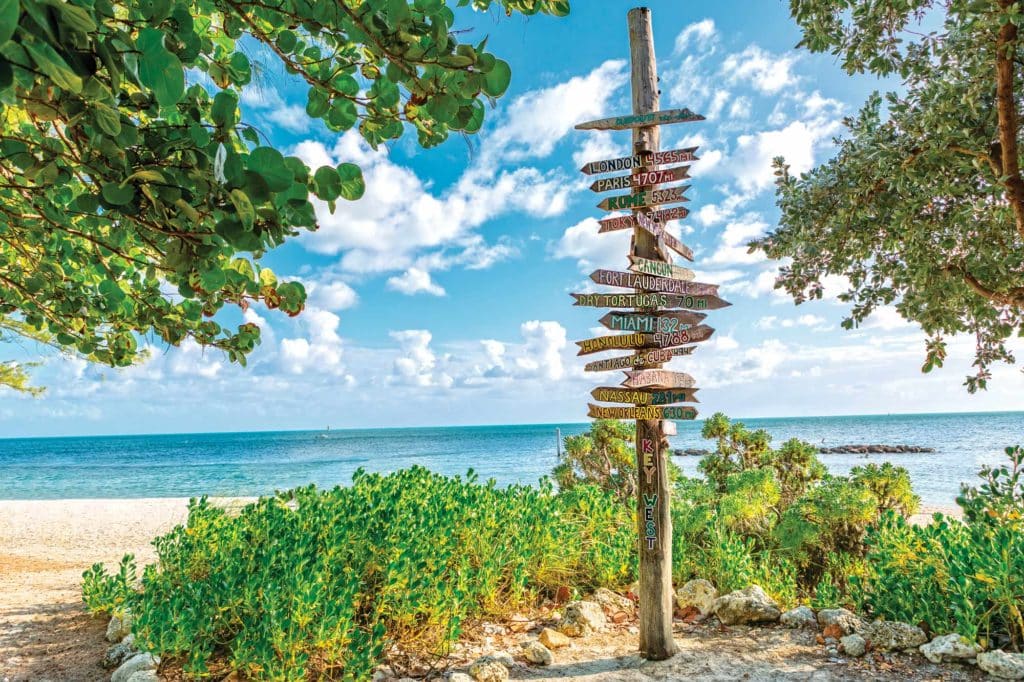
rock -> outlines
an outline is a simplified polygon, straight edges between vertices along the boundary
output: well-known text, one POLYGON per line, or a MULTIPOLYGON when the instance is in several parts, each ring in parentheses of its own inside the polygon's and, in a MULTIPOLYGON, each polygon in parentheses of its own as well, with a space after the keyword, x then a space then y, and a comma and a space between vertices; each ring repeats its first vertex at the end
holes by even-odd
POLYGON ((598 588, 591 596, 590 600, 597 603, 604 609, 607 614, 613 614, 617 612, 624 611, 630 613, 635 610, 635 604, 629 599, 606 588, 598 588))
POLYGON ((134 646, 134 635, 129 634, 120 642, 109 647, 100 664, 105 668, 114 668, 118 666, 137 652, 134 646))
POLYGON ((538 637, 538 641, 547 648, 551 650, 567 647, 571 644, 571 639, 564 634, 556 630, 549 628, 544 628, 538 637))
POLYGON ((994 677, 1011 680, 1024 680, 1024 654, 1016 653, 1009 653, 999 650, 994 650, 977 654, 976 661, 979 668, 994 677))
POLYGON ((509 671, 505 664, 497 660, 492 656, 485 656, 474 662, 470 667, 469 671, 473 678, 478 682, 503 682, 509 679, 509 671))
POLYGON ((120 642, 131 633, 131 629, 133 620, 131 613, 127 610, 119 615, 114 615, 109 622, 106 631, 106 637, 107 641, 114 643, 120 642))
POLYGON ((843 650, 848 656, 855 657, 859 657, 865 655, 867 644, 865 638, 857 634, 851 634, 845 636, 840 639, 840 644, 843 650))
POLYGON ((137 671, 127 678, 126 682, 160 682, 160 679, 155 670, 148 669, 146 670, 137 671))
POLYGON ((555 603, 559 604, 563 604, 569 601, 572 592, 569 586, 564 585, 557 587, 554 599, 555 603))
POLYGON ((449 682, 474 682, 474 678, 469 675, 465 673, 459 672, 453 672, 449 677, 449 682))
POLYGON ((154 657, 150 652, 144 652, 135 655, 124 662, 114 672, 111 677, 111 682, 128 682, 129 678, 135 673, 139 671, 150 670, 155 670, 160 660, 154 657))
POLYGON ((916 626, 896 621, 878 620, 867 626, 862 633, 865 638, 876 649, 884 651, 899 651, 917 648, 929 640, 922 629, 916 626))
POLYGON ((827 639, 839 640, 845 633, 842 627, 835 623, 826 626, 822 631, 822 635, 827 639))
POLYGON ((804 628, 815 627, 817 624, 816 616, 814 610, 807 606, 800 606, 785 612, 780 617, 780 622, 787 627, 792 628, 804 628))
POLYGON ((729 625, 774 622, 779 620, 781 612, 777 604, 769 598, 760 586, 753 585, 742 590, 736 591, 718 598, 714 602, 713 610, 723 624, 729 625))
POLYGON ((695 579, 687 582, 676 591, 676 599, 679 607, 682 611, 691 606, 696 608, 703 617, 712 612, 718 593, 713 584, 703 579, 695 579))
POLYGON ((562 633, 571 637, 580 637, 602 629, 606 623, 606 619, 603 610, 597 603, 589 601, 574 601, 566 605, 559 629, 562 633))
POLYGON ((539 641, 534 640, 522 643, 523 655, 526 660, 532 663, 543 665, 551 665, 553 661, 552 653, 542 644, 539 641))
POLYGON ((957 662, 972 662, 982 650, 980 646, 972 643, 957 633, 952 633, 935 637, 928 643, 922 645, 918 648, 926 658, 934 663, 957 662))
POLYGON ((864 625, 863 620, 848 610, 843 608, 827 609, 820 610, 817 614, 817 623, 823 628, 833 625, 838 625, 844 634, 849 634, 862 629, 864 625))

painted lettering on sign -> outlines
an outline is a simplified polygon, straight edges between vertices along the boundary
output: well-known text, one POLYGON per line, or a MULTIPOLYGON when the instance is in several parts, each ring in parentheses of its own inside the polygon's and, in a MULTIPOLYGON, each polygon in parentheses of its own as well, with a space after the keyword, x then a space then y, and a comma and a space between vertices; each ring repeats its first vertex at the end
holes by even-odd
POLYGON ((626 335, 603 336, 575 342, 580 348, 578 355, 584 355, 611 349, 615 349, 634 348, 642 346, 648 340, 646 335, 642 334, 624 334, 626 335))
POLYGON ((695 381, 691 375, 684 373, 661 369, 644 369, 626 372, 626 378, 621 385, 628 388, 647 388, 676 389, 693 388, 695 381))
POLYGON ((692 323, 684 323, 675 318, 669 317, 662 317, 655 315, 646 315, 611 313, 600 320, 603 325, 612 330, 621 331, 633 331, 651 333, 657 332, 670 333, 687 329, 691 327, 692 323), (604 323, 606 318, 608 322, 604 323))
POLYGON ((657 494, 649 495, 643 494, 644 512, 644 536, 648 550, 654 550, 657 544, 657 529, 655 521, 655 516, 658 499, 657 494))
MULTIPOLYGON (((686 218, 690 212, 684 207, 678 206, 642 214, 648 217, 645 221, 645 225, 664 224, 673 220, 686 218), (653 220, 651 216, 658 216, 657 220, 653 220)), ((639 226, 651 232, 652 228, 642 225, 631 215, 624 215, 599 220, 600 227, 599 233, 632 228, 639 226)))
POLYGON ((654 459, 655 453, 655 448, 653 440, 645 438, 641 440, 642 468, 644 472, 646 481, 648 485, 652 484, 657 470, 654 459))
POLYGON ((625 419, 648 420, 670 419, 679 420, 695 420, 698 414, 695 408, 687 406, 647 406, 611 407, 588 404, 588 416, 597 419, 625 419))
POLYGON ((590 185, 590 189, 598 193, 606 191, 633 187, 654 186, 689 178, 689 166, 681 166, 673 168, 657 170, 642 169, 635 174, 608 178, 600 178, 590 185))
POLYGON ((576 300, 574 305, 587 307, 632 308, 683 308, 693 310, 716 309, 727 306, 731 304, 715 296, 697 296, 656 293, 634 294, 589 294, 571 293, 576 300))
POLYGON ((663 348, 690 343, 699 343, 708 340, 714 332, 714 329, 706 325, 701 325, 688 329, 668 333, 656 332, 652 334, 644 334, 644 347, 654 346, 663 348))
POLYGON ((597 207, 607 211, 633 209, 675 202, 690 201, 683 193, 691 186, 685 185, 674 187, 644 191, 628 195, 623 195, 612 197, 608 197, 600 202, 597 207))
POLYGON ((671 348, 646 350, 637 354, 603 359, 591 362, 585 365, 585 371, 605 371, 620 370, 666 363, 674 357, 693 354, 697 346, 671 348))
POLYGON ((699 402, 695 395, 696 389, 691 388, 675 390, 671 389, 661 390, 629 389, 625 388, 598 387, 590 393, 594 399, 602 402, 621 403, 640 405, 667 405, 686 402, 699 402))
POLYGON ((578 124, 574 127, 579 130, 620 130, 676 123, 693 122, 705 120, 704 116, 697 114, 686 108, 660 111, 646 114, 636 114, 612 117, 578 124))
POLYGON ((693 270, 681 267, 669 262, 646 259, 635 256, 630 256, 630 270, 637 273, 653 275, 675 279, 683 281, 693 281, 695 274, 693 270))
POLYGON ((712 296, 718 294, 718 285, 679 280, 673 278, 627 272, 599 269, 590 274, 590 278, 596 283, 604 285, 638 289, 675 294, 684 294, 694 296, 712 296))
POLYGON ((645 154, 637 154, 630 156, 613 159, 590 162, 581 167, 582 172, 588 175, 615 172, 643 167, 696 161, 700 160, 694 154, 698 147, 690 147, 685 149, 669 150, 645 154))

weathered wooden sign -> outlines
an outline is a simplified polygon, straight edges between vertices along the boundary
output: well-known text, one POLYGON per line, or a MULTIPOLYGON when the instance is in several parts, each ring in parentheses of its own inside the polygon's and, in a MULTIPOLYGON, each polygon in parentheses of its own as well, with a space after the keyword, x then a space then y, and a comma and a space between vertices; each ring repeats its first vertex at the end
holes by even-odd
POLYGON ((690 188, 688 184, 675 187, 642 191, 627 195, 622 195, 605 198, 596 206, 606 211, 634 209, 670 203, 688 201, 690 200, 683 193, 690 188))
POLYGON ((606 118, 582 123, 575 126, 576 130, 622 130, 677 123, 703 121, 705 117, 686 108, 681 109, 666 110, 643 114, 635 114, 606 118))
POLYGON ((638 289, 649 291, 700 296, 718 295, 718 285, 694 282, 653 275, 599 269, 590 274, 591 279, 596 283, 604 285, 638 289))
POLYGON ((672 389, 693 388, 695 383, 694 378, 688 374, 661 369, 644 369, 633 371, 626 371, 626 378, 621 385, 628 388, 649 388, 672 389))
POLYGON ((716 296, 699 296, 658 293, 624 294, 571 293, 575 300, 574 306, 616 308, 680 308, 692 310, 719 309, 732 304, 716 296))
POLYGON ((628 407, 610 407, 588 404, 588 416, 597 419, 626 419, 649 420, 669 419, 680 420, 695 420, 698 414, 695 408, 687 406, 650 406, 628 407))
POLYGON ((580 170, 587 175, 615 172, 644 167, 696 161, 698 157, 693 154, 697 150, 696 146, 683 149, 671 150, 645 154, 639 154, 613 159, 590 162, 584 165, 580 170))
POLYGON ((624 189, 632 187, 651 186, 663 184, 689 178, 689 166, 679 166, 673 168, 658 170, 651 170, 643 169, 636 173, 628 175, 597 179, 591 184, 590 189, 598 193, 611 190, 624 189))
POLYGON ((670 361, 673 357, 689 355, 696 351, 696 346, 686 346, 671 348, 645 350, 636 354, 603 359, 588 363, 584 366, 585 371, 608 371, 629 369, 664 363, 670 361))
POLYGON ((649 224, 642 222, 641 214, 637 214, 638 223, 640 227, 655 237, 659 244, 663 244, 677 253, 687 260, 694 261, 694 256, 692 250, 667 231, 662 223, 653 223, 649 224))
MULTIPOLYGON (((633 215, 625 215, 610 218, 606 218, 599 221, 600 226, 599 233, 603 233, 616 230, 631 229, 638 226, 638 222, 633 215)), ((650 217, 650 221, 658 222, 663 224, 676 219, 682 219, 687 217, 689 212, 685 207, 679 206, 665 209, 661 209, 645 215, 649 216, 660 216, 655 220, 650 217)))
POLYGON ((692 281, 695 277, 694 271, 689 269, 674 265, 673 263, 642 258, 635 256, 630 256, 630 270, 637 273, 653 275, 675 279, 683 281, 692 281))
POLYGON ((575 342, 580 348, 577 355, 584 355, 614 349, 667 348, 692 343, 699 343, 707 340, 714 334, 714 329, 706 325, 700 325, 687 329, 681 329, 671 332, 638 333, 603 336, 575 342))
POLYGON ((669 389, 659 389, 655 390, 600 387, 595 389, 590 393, 594 399, 603 402, 622 403, 640 405, 667 405, 676 403, 699 402, 695 395, 697 388, 690 388, 677 390, 669 389))
POLYGON ((608 313, 600 319, 600 323, 608 329, 619 331, 630 331, 646 333, 661 332, 673 332, 689 328, 706 318, 706 314, 691 312, 675 312, 665 311, 654 313, 641 313, 614 311, 608 313))

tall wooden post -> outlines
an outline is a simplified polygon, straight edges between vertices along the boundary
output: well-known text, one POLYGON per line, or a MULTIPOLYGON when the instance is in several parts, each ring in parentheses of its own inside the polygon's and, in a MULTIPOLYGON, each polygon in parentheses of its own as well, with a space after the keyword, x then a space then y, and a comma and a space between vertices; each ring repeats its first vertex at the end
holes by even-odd
MULTIPOLYGON (((649 660, 664 660, 678 652, 672 633, 673 600, 672 569, 672 527, 666 458, 668 445, 659 420, 636 420, 636 451, 639 479, 637 504, 640 546, 639 575, 639 646, 641 654, 649 660)), ((628 12, 633 111, 635 115, 649 114, 659 110, 659 92, 650 8, 635 8, 628 12)), ((667 261, 653 234, 637 226, 633 232, 632 255, 651 260, 667 261)), ((649 154, 659 151, 660 129, 657 125, 633 129, 634 154, 649 154)), ((634 215, 644 209, 634 209, 634 215)))

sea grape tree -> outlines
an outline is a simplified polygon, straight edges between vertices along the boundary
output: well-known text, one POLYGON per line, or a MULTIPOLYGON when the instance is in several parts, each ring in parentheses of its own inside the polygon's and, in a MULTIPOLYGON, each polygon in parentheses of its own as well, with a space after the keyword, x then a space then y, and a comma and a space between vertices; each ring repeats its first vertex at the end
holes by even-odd
MULTIPOLYGON (((253 79, 254 61, 280 69, 309 87, 305 111, 337 134, 354 128, 374 148, 413 129, 424 147, 436 146, 454 132, 475 134, 482 126, 486 101, 503 95, 510 81, 509 65, 486 50, 486 39, 461 44, 453 10, 444 0, 193 0, 0 0, 0 328, 6 337, 23 332, 90 359, 115 366, 129 365, 138 354, 140 334, 175 346, 188 339, 222 350, 240 364, 259 341, 259 329, 250 323, 231 328, 215 315, 226 306, 244 309, 256 300, 294 316, 304 308, 305 293, 300 283, 280 280, 260 263, 261 256, 303 230, 317 229, 311 194, 328 203, 359 198, 365 189, 360 168, 350 163, 313 169, 276 148, 260 131, 240 118, 239 95, 253 79)), ((563 0, 457 0, 482 12, 495 5, 510 13, 565 15, 569 4, 563 0)), ((24 387, 21 368, 6 362, 0 382, 24 387)))
POLYGON ((791 13, 803 32, 802 47, 836 55, 847 72, 902 78, 900 92, 871 96, 858 115, 847 120, 848 133, 831 160, 796 178, 780 158, 776 162, 780 227, 752 245, 775 259, 792 259, 781 269, 777 284, 798 302, 821 297, 826 276, 847 276, 850 286, 839 299, 852 305, 843 327, 855 327, 881 306, 892 304, 905 319, 918 323, 928 335, 924 372, 943 364, 948 336, 965 332, 976 336, 975 371, 965 382, 971 393, 987 385, 993 363, 1015 361, 1007 340, 1024 335, 1024 179, 1020 163, 1022 54, 1020 28, 1024 21, 1024 4, 1018 0, 790 0, 791 13))

